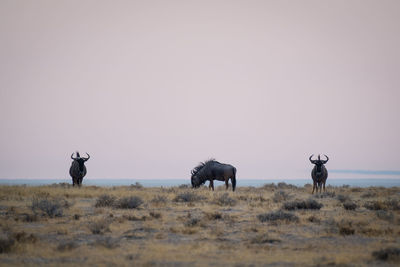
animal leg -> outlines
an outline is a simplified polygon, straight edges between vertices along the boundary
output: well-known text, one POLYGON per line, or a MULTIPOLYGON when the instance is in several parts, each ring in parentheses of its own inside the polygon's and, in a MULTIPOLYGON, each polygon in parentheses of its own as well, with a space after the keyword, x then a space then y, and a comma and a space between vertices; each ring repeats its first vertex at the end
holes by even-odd
POLYGON ((225 179, 226 189, 227 191, 229 187, 228 180, 228 179, 225 179))
POLYGON ((323 182, 323 190, 325 193, 325 182, 323 182))
POLYGON ((214 191, 214 187, 213 180, 210 180, 210 184, 209 187, 212 188, 213 192, 214 191))
POLYGON ((312 194, 314 194, 314 191, 316 187, 316 183, 314 181, 313 186, 312 194))

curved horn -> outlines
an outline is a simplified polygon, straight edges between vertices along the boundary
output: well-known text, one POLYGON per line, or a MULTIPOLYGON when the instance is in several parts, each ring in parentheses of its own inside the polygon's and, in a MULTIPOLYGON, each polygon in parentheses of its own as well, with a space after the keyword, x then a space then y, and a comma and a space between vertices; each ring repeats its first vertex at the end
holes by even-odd
POLYGON ((86 158, 82 158, 86 161, 90 159, 90 155, 86 152, 84 153, 86 153, 88 157, 86 158))
POLYGON ((76 158, 73 157, 73 155, 74 153, 71 154, 71 159, 75 160, 76 158))
POLYGON ((310 162, 314 164, 315 162, 315 160, 312 160, 312 158, 314 155, 313 153, 309 158, 310 162))
POLYGON ((324 155, 326 158, 325 162, 324 160, 323 162, 324 164, 328 162, 329 158, 329 157, 324 154, 324 155))

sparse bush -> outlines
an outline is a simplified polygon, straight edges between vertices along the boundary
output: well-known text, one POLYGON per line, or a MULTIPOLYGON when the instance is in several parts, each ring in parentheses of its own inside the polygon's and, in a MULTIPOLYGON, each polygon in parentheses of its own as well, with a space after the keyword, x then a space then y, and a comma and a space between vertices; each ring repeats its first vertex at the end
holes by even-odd
POLYGON ((279 221, 294 222, 298 222, 299 220, 299 218, 295 215, 291 213, 285 212, 281 210, 278 210, 278 211, 266 213, 264 214, 260 214, 256 217, 262 222, 274 222, 279 221))
POLYGON ((325 191, 327 192, 323 192, 322 197, 327 197, 334 198, 336 195, 337 194, 333 191, 325 191))
POLYGON ((392 221, 394 220, 394 214, 391 212, 383 210, 380 210, 376 211, 376 216, 380 219, 391 222, 392 221))
POLYGON ((101 237, 95 241, 94 245, 102 246, 106 248, 111 249, 115 248, 119 246, 120 239, 118 238, 113 238, 108 236, 106 237, 101 237))
POLYGON ((88 226, 90 231, 94 234, 103 234, 110 231, 109 227, 111 223, 111 221, 107 219, 99 219, 99 220, 92 222, 90 222, 88 226))
POLYGON ((387 208, 387 206, 381 201, 371 201, 366 203, 365 202, 364 206, 366 209, 373 210, 386 210, 387 208))
POLYGON ((352 201, 346 201, 343 203, 343 207, 347 210, 355 210, 357 208, 357 204, 352 201))
POLYGON ((201 220, 198 218, 190 218, 186 221, 185 226, 190 227, 191 227, 195 226, 199 224, 201 220))
POLYGON ((166 197, 162 195, 158 195, 154 197, 151 201, 152 203, 157 204, 165 204, 167 201, 168 200, 167 197, 166 197))
POLYGON ((134 196, 132 197, 125 197, 118 200, 115 205, 117 207, 115 208, 126 209, 137 209, 143 204, 143 200, 141 198, 134 196))
POLYGON ((155 212, 150 212, 149 214, 152 218, 159 219, 162 217, 161 213, 155 212))
POLYGON ((347 201, 351 201, 350 197, 348 195, 338 194, 336 198, 341 202, 343 203, 347 201))
POLYGON ((32 200, 32 204, 31 208, 34 213, 37 214, 40 212, 42 215, 46 215, 52 218, 55 217, 61 217, 63 214, 63 208, 65 207, 69 207, 69 205, 64 199, 64 203, 62 203, 62 201, 58 199, 51 200, 46 198, 42 199, 35 198, 32 200))
POLYGON ((204 215, 208 218, 206 219, 213 220, 219 220, 223 218, 222 214, 219 212, 216 212, 212 213, 207 213, 204 215))
POLYGON ((137 182, 134 183, 136 184, 131 184, 130 187, 132 189, 143 189, 143 185, 141 183, 137 182))
POLYGON ((372 191, 368 191, 360 196, 362 197, 360 198, 370 198, 375 197, 378 195, 374 192, 372 191))
POLYGON ((296 186, 291 184, 287 184, 284 182, 279 182, 277 185, 278 188, 281 189, 295 189, 298 187, 296 186))
POLYGON ((373 252, 372 255, 375 259, 383 261, 388 261, 399 262, 400 260, 400 248, 390 247, 391 248, 387 248, 376 251, 373 252))
POLYGON ((275 203, 277 203, 288 200, 290 197, 290 195, 284 191, 282 190, 280 190, 275 192, 273 198, 272 198, 275 203))
POLYGON ((318 225, 321 221, 319 218, 313 215, 309 217, 308 220, 309 221, 313 223, 318 223, 318 225))
POLYGON ((355 233, 355 229, 352 227, 352 223, 351 221, 343 220, 341 222, 337 223, 337 226, 340 234, 343 235, 353 235, 355 233))
POLYGON ((77 248, 79 245, 75 242, 71 240, 67 241, 61 241, 57 247, 57 250, 62 251, 67 251, 77 248))
POLYGON ((277 189, 277 186, 273 183, 267 183, 269 184, 265 184, 261 187, 264 189, 272 190, 277 189))
POLYGON ((36 243, 37 239, 36 235, 32 234, 34 233, 28 234, 23 231, 21 232, 13 233, 12 236, 17 242, 22 243, 36 243))
POLYGON ((26 213, 22 214, 22 221, 27 222, 35 222, 39 220, 38 216, 36 215, 38 214, 31 214, 26 213))
POLYGON ((114 206, 116 201, 116 198, 117 197, 105 194, 100 196, 96 199, 95 207, 110 207, 114 206))
POLYGON ((177 187, 181 189, 186 189, 190 188, 190 185, 188 184, 182 184, 177 187))
POLYGON ((215 197, 214 202, 215 204, 223 206, 232 206, 236 205, 236 200, 230 197, 228 193, 225 193, 219 196, 215 197))
POLYGON ((313 199, 309 199, 307 200, 297 200, 289 202, 284 203, 283 208, 283 209, 287 210, 306 209, 317 209, 319 210, 323 205, 315 200, 313 199))
POLYGON ((188 191, 186 192, 180 193, 175 197, 174 201, 177 202, 192 202, 202 200, 205 198, 201 196, 200 196, 193 192, 188 191))
POLYGON ((0 254, 3 253, 7 253, 11 252, 12 249, 15 243, 15 239, 13 237, 9 236, 3 236, 5 237, 0 237, 0 254))
POLYGON ((250 243, 255 244, 260 244, 273 243, 277 243, 281 242, 281 240, 273 238, 271 238, 266 234, 261 234, 256 236, 252 238, 251 237, 250 243))

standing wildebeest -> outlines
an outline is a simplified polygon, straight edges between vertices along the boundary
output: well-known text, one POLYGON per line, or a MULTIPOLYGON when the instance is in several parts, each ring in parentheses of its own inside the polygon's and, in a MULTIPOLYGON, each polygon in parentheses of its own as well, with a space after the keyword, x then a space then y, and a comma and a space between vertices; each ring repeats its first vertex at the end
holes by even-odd
POLYGON ((326 158, 326 160, 321 160, 319 154, 317 160, 312 160, 313 155, 312 154, 309 158, 310 162, 315 165, 311 173, 311 174, 313 181, 313 188, 312 193, 313 195, 315 188, 318 194, 318 187, 320 191, 321 194, 322 190, 322 185, 325 193, 325 184, 328 176, 328 172, 324 165, 325 164, 327 163, 329 159, 328 156, 324 155, 326 158))
POLYGON ((210 183, 208 187, 214 189, 214 180, 225 181, 226 189, 229 187, 228 182, 230 178, 232 185, 232 190, 235 191, 236 185, 236 168, 231 165, 227 164, 223 164, 218 162, 212 159, 203 163, 203 161, 191 171, 191 181, 192 187, 198 187, 203 184, 204 184, 208 179, 210 183))
POLYGON ((83 178, 86 175, 87 171, 86 166, 83 164, 90 158, 90 154, 86 153, 88 157, 87 158, 81 157, 80 156, 79 152, 76 152, 76 156, 74 159, 73 154, 75 153, 72 153, 71 158, 73 161, 71 166, 69 172, 72 178, 73 184, 74 187, 76 185, 81 186, 83 178))

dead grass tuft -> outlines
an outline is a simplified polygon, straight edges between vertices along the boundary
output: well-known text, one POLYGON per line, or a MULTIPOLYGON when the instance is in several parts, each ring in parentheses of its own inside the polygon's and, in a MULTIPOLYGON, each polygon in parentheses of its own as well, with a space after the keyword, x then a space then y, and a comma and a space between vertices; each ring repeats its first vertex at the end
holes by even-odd
POLYGON ((256 236, 252 238, 251 237, 250 243, 253 244, 267 244, 280 243, 281 241, 281 240, 274 238, 269 237, 267 234, 261 234, 256 236))

